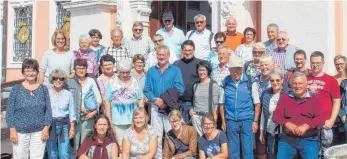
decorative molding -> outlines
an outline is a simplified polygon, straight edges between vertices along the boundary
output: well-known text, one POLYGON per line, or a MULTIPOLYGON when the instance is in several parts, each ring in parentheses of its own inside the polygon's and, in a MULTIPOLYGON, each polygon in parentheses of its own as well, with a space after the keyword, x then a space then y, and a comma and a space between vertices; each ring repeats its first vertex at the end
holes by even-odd
POLYGON ((8 0, 9 6, 10 4, 13 8, 24 7, 29 5, 33 5, 35 1, 33 0, 10 0, 9 2, 8 0))
POLYGON ((131 10, 135 10, 136 12, 142 16, 149 16, 152 10, 151 11, 151 6, 152 0, 133 0, 129 1, 130 3, 130 8, 131 10))
POLYGON ((63 4, 64 9, 67 9, 68 11, 77 10, 84 10, 89 9, 100 8, 100 6, 104 9, 110 9, 112 10, 116 8, 117 4, 117 2, 113 0, 77 0, 79 1, 75 1, 64 3, 63 4))
POLYGON ((122 18, 121 14, 123 6, 123 4, 122 0, 117 0, 117 10, 116 15, 115 19, 116 17, 115 23, 116 21, 116 27, 121 28, 122 26, 122 18))

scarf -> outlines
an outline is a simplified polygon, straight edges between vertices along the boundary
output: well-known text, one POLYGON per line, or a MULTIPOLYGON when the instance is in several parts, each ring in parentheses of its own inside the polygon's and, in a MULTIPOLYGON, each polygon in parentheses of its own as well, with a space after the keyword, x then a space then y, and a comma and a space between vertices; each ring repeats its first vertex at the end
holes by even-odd
POLYGON ((83 142, 79 148, 77 153, 77 157, 79 157, 90 149, 91 146, 96 146, 93 155, 93 159, 106 159, 108 158, 108 154, 106 146, 112 143, 116 143, 118 147, 118 144, 114 138, 105 138, 104 142, 102 143, 98 143, 97 140, 93 140, 92 137, 87 137, 83 142))

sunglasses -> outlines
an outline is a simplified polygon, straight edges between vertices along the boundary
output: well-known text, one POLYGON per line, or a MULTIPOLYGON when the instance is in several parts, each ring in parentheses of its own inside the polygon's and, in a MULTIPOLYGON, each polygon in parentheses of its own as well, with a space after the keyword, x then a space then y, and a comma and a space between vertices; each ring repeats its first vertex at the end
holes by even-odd
POLYGON ((144 30, 142 29, 134 29, 135 32, 142 32, 144 30))
POLYGON ((154 40, 154 43, 162 42, 163 40, 164 39, 160 39, 158 40, 154 40))
POLYGON ((225 42, 223 41, 215 41, 215 43, 221 44, 225 42))
POLYGON ((164 20, 164 23, 170 23, 172 21, 170 20, 164 20))
POLYGON ((277 39, 277 41, 286 41, 286 39, 284 38, 281 38, 277 39))
POLYGON ((205 22, 203 21, 196 21, 195 24, 203 24, 205 22))
POLYGON ((59 81, 64 81, 66 79, 63 77, 53 77, 52 80, 54 81, 61 80, 59 81))
POLYGON ((271 79, 270 82, 276 82, 274 81, 279 82, 282 80, 278 79, 274 79, 276 80, 271 79))

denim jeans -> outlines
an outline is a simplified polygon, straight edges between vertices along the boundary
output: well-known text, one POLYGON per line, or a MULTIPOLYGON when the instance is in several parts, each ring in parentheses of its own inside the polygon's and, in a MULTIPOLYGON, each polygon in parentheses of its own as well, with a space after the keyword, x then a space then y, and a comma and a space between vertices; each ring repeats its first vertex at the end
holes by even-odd
POLYGON ((267 136, 266 138, 267 142, 268 155, 268 159, 276 159, 275 147, 276 137, 276 136, 272 134, 267 132, 266 135, 267 133, 266 137, 267 136))
POLYGON ((182 116, 184 120, 185 123, 189 123, 190 119, 189 113, 189 109, 192 107, 192 103, 190 102, 183 102, 182 105, 183 105, 182 112, 182 116))
POLYGON ((52 136, 50 136, 47 142, 47 150, 49 159, 58 159, 58 157, 61 159, 68 159, 69 157, 69 148, 70 144, 69 139, 69 134, 68 125, 63 125, 65 126, 56 126, 56 140, 51 140, 52 136), (64 134, 64 138, 63 141, 60 141, 60 137, 62 133, 64 134))
POLYGON ((301 157, 305 159, 317 159, 319 155, 319 140, 318 136, 303 138, 287 136, 286 134, 281 134, 280 137, 278 151, 277 158, 280 159, 291 159, 295 156, 297 151, 299 152, 301 157))
POLYGON ((242 154, 244 159, 253 159, 254 157, 253 151, 254 145, 254 138, 253 134, 252 127, 253 120, 235 121, 227 119, 226 118, 227 135, 229 140, 228 145, 228 150, 229 158, 236 159, 240 159, 241 157, 241 148, 242 150, 242 154), (240 144, 241 142, 241 146, 240 148, 240 144))

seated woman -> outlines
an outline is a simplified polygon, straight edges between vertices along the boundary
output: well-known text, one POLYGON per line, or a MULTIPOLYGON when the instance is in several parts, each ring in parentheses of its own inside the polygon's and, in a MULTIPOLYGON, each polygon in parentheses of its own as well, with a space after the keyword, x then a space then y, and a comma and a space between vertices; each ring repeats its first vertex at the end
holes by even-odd
POLYGON ((203 127, 204 131, 204 135, 199 139, 199 158, 202 159, 216 159, 214 158, 223 159, 227 159, 228 157, 228 140, 225 133, 224 132, 217 129, 216 128, 216 124, 213 116, 211 115, 207 115, 203 117, 202 122, 203 127))
POLYGON ((122 148, 122 158, 125 159, 152 159, 156 155, 158 142, 157 140, 158 136, 157 132, 151 127, 148 123, 149 118, 147 113, 146 112, 144 107, 139 107, 134 110, 133 115, 132 124, 130 128, 125 131, 125 135, 123 139, 122 148))
POLYGON ((163 158, 166 159, 194 159, 196 155, 197 145, 197 134, 195 130, 192 126, 185 125, 182 116, 181 112, 177 110, 172 110, 168 116, 168 119, 171 125, 172 129, 168 132, 167 133, 164 140, 164 149, 163 158))
POLYGON ((101 115, 96 118, 96 119, 94 123, 94 128, 87 136, 84 140, 79 148, 77 153, 77 157, 80 159, 87 159, 91 158, 96 159, 117 159, 118 157, 118 144, 111 128, 109 120, 107 116, 101 115))

